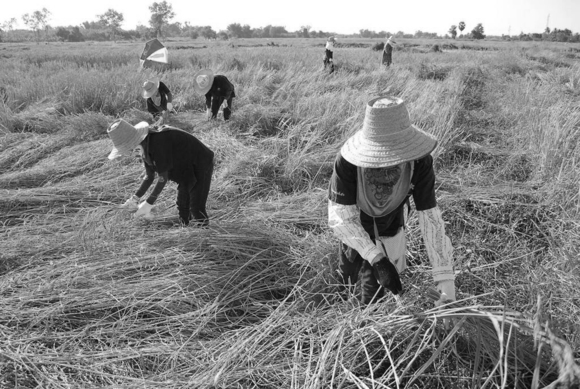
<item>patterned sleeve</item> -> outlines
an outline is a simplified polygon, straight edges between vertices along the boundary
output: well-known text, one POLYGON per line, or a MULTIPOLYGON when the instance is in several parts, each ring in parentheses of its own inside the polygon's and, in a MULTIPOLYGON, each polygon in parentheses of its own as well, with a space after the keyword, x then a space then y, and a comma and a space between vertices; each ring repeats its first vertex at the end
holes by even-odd
POLYGON ((371 263, 374 259, 383 255, 379 248, 374 244, 369 235, 364 229, 360 221, 360 211, 356 205, 342 205, 329 200, 328 209, 328 223, 334 234, 345 244, 358 252, 363 258, 371 263))
POLYGON ((453 250, 450 239, 446 236, 444 222, 439 208, 435 207, 430 209, 417 211, 420 228, 429 258, 433 268, 432 272, 434 281, 438 282, 446 280, 454 280, 455 277, 453 269, 453 260, 452 256, 453 250))

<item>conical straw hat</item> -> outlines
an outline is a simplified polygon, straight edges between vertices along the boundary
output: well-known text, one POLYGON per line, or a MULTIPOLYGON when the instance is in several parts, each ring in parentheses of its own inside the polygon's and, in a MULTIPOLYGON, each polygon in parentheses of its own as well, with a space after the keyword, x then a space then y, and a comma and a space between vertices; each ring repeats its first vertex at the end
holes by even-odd
POLYGON ((107 130, 107 132, 113 142, 114 147, 108 157, 111 160, 123 155, 131 155, 132 151, 145 139, 149 131, 149 126, 140 126, 137 128, 133 126, 123 119, 117 119, 111 124, 107 130))
POLYGON ((348 139, 341 149, 342 156, 351 163, 357 166, 368 168, 377 168, 394 166, 423 157, 433 151, 437 145, 437 141, 434 136, 423 131, 411 124, 408 111, 403 100, 392 96, 382 96, 372 99, 367 103, 363 128, 348 139))

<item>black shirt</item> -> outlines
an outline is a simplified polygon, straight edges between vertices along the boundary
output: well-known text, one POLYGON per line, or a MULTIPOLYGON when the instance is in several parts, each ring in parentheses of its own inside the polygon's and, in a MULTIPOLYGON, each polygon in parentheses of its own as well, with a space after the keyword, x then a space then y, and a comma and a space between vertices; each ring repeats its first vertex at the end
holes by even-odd
MULTIPOLYGON (((357 178, 358 174, 357 167, 343 158, 339 151, 335 160, 334 169, 329 185, 329 200, 342 205, 357 205, 357 178)), ((435 176, 433 168, 433 157, 429 154, 414 161, 414 168, 413 175, 411 179, 411 185, 410 193, 413 197, 416 208, 419 211, 433 208, 437 205, 434 188, 435 180, 435 176)), ((392 236, 397 233, 398 228, 404 224, 403 215, 404 207, 406 202, 402 202, 394 212, 382 217, 374 218, 379 232, 381 236, 392 236)), ((373 217, 368 215, 361 211, 360 216, 363 227, 372 237, 374 234, 373 217)))
POLYGON ((159 174, 159 180, 147 201, 152 205, 169 179, 179 184, 193 184, 197 181, 194 170, 206 167, 213 163, 214 153, 198 139, 187 132, 177 129, 169 129, 161 127, 160 132, 150 132, 141 143, 144 149, 145 158, 144 163, 146 176, 136 195, 142 197, 154 180, 155 172, 159 174))
POLYGON ((211 100, 213 96, 213 98, 222 97, 227 100, 235 96, 234 86, 225 76, 221 75, 215 75, 212 86, 210 90, 205 94, 206 100, 206 107, 211 109, 211 100))
POLYGON ((152 114, 155 117, 160 116, 162 111, 167 110, 167 95, 171 93, 169 89, 163 82, 159 82, 159 87, 158 89, 161 97, 161 101, 159 106, 154 104, 152 98, 147 98, 147 106, 148 112, 152 114))

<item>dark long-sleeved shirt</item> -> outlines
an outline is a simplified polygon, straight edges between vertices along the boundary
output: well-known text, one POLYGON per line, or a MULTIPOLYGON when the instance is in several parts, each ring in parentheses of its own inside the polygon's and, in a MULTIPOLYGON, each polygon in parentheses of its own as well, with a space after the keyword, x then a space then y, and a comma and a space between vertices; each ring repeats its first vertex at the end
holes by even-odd
POLYGON ((234 86, 225 76, 221 75, 215 75, 212 86, 210 90, 205 94, 206 100, 206 105, 207 109, 212 108, 212 103, 211 105, 212 98, 222 98, 227 100, 235 96, 234 86))
POLYGON ((136 193, 136 197, 142 197, 154 181, 155 173, 159 175, 157 184, 147 200, 148 204, 153 204, 169 179, 179 184, 195 184, 196 180, 194 168, 206 166, 213 163, 214 153, 194 136, 182 130, 170 127, 166 127, 157 132, 150 132, 141 143, 144 149, 144 163, 146 175, 140 187, 136 193))
POLYGON ((152 114, 155 117, 159 116, 165 110, 167 110, 167 104, 171 99, 171 93, 169 89, 163 82, 159 82, 159 87, 158 89, 161 97, 161 101, 159 106, 154 104, 152 98, 147 98, 147 106, 148 112, 152 114))

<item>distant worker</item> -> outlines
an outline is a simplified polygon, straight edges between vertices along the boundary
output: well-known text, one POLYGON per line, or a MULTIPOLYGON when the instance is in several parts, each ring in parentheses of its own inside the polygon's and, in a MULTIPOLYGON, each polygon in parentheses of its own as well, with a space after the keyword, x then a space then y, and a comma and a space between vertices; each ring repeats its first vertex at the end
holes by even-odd
POLYGON ((435 197, 435 177, 431 152, 438 145, 435 138, 411 124, 408 112, 403 100, 390 96, 382 96, 368 101, 362 128, 346 141, 337 155, 329 186, 328 223, 334 234, 340 239, 338 265, 339 277, 345 288, 352 289, 361 275, 361 302, 367 305, 382 297, 386 288, 395 295, 404 291, 398 274, 406 268, 406 244, 405 227, 409 196, 413 197, 423 241, 432 266, 432 277, 442 297, 435 305, 455 300, 455 289, 451 240, 446 236, 444 222, 435 197))
POLYGON ((389 66, 392 64, 392 58, 393 46, 397 44, 396 43, 393 39, 391 35, 386 42, 382 53, 382 65, 389 66))
POLYGON ((330 72, 331 74, 334 70, 333 55, 334 48, 334 44, 336 40, 333 35, 327 39, 327 40, 324 57, 323 56, 324 69, 330 68, 330 72))
POLYGON ((178 128, 163 125, 158 131, 150 131, 151 127, 145 121, 134 126, 122 119, 117 119, 109 127, 107 131, 113 142, 113 149, 108 158, 114 159, 120 156, 130 156, 137 152, 143 161, 145 169, 145 176, 138 190, 120 207, 125 209, 136 210, 134 217, 152 218, 151 211, 154 204, 169 179, 178 184, 177 191, 177 206, 180 222, 184 225, 188 225, 193 219, 196 226, 207 226, 209 222, 206 206, 213 170, 214 152, 192 135, 178 128), (158 176, 157 183, 146 201, 139 202, 154 181, 156 172, 158 176))
POLYGON ((194 91, 201 95, 205 95, 206 101, 206 112, 208 120, 216 119, 221 105, 223 108, 223 117, 226 121, 230 119, 232 111, 233 98, 236 97, 234 85, 228 80, 226 76, 220 75, 214 75, 212 70, 208 69, 203 69, 194 75, 194 91))
POLYGON ((145 81, 142 87, 142 96, 146 99, 148 112, 152 114, 154 120, 157 120, 156 125, 161 125, 168 120, 168 113, 173 109, 172 100, 172 95, 168 87, 158 79, 156 78, 145 81))

